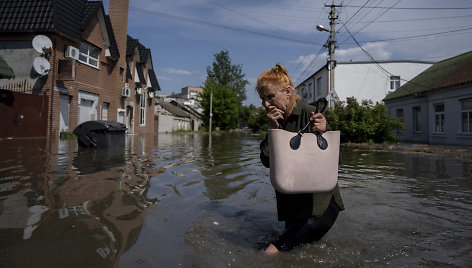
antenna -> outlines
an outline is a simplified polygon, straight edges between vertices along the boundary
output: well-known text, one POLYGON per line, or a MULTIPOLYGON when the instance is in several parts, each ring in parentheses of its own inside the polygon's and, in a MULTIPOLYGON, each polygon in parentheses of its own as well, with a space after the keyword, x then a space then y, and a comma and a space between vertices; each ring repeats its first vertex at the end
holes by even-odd
POLYGON ((33 48, 38 52, 42 54, 45 54, 44 50, 52 48, 52 41, 47 36, 43 35, 38 35, 34 37, 32 41, 33 48))
POLYGON ((37 57, 36 59, 35 57, 33 64, 33 68, 36 72, 42 76, 45 75, 47 75, 50 69, 50 64, 47 59, 46 59, 42 57, 37 57))

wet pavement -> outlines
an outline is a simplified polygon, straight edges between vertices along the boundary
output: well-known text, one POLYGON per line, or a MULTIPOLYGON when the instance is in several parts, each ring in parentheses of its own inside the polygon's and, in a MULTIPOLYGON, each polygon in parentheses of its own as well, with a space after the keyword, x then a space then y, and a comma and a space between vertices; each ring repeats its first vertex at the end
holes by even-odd
POLYGON ((340 153, 339 183, 346 208, 340 215, 334 227, 320 242, 301 247, 275 257, 266 257, 260 250, 282 231, 284 225, 277 221, 274 194, 268 175, 269 171, 260 164, 258 147, 261 136, 230 133, 210 136, 203 134, 162 134, 158 136, 127 136, 126 148, 111 150, 79 150, 75 140, 17 139, 0 141, 0 267, 312 267, 316 266, 347 267, 385 266, 400 267, 423 266, 470 267, 472 260, 472 161, 467 148, 406 145, 402 147, 376 146, 343 146, 340 153))

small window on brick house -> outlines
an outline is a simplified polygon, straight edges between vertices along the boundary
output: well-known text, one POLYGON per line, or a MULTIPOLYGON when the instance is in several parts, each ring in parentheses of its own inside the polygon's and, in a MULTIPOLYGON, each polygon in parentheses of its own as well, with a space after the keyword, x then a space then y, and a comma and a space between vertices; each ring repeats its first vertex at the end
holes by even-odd
POLYGON ((92 45, 85 43, 81 43, 80 50, 79 58, 79 62, 81 62, 94 67, 98 68, 99 60, 99 56, 100 50, 96 47, 92 45))

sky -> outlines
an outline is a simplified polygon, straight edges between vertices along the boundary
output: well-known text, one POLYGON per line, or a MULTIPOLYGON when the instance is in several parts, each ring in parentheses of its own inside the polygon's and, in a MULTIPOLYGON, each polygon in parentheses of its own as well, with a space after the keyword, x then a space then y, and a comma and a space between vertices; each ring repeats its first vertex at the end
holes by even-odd
MULTIPOLYGON (((246 89, 247 100, 243 104, 261 105, 254 88, 257 78, 261 73, 279 63, 285 66, 296 86, 324 65, 328 57, 327 50, 324 46, 329 38, 329 33, 316 31, 316 25, 322 25, 329 28, 329 16, 331 1, 302 0, 129 0, 128 34, 151 50, 153 66, 161 88, 161 94, 179 93, 183 87, 191 86, 202 87, 207 75, 206 68, 212 64, 215 54, 227 49, 232 64, 240 65, 249 83, 246 89)), ((418 60, 435 62, 458 55, 472 50, 472 0, 351 0, 341 1, 337 0, 333 3, 343 7, 336 7, 336 45, 335 57, 337 61, 372 61, 371 56, 375 61, 396 60, 418 60)), ((104 5, 108 7, 108 1, 104 1, 104 5)))

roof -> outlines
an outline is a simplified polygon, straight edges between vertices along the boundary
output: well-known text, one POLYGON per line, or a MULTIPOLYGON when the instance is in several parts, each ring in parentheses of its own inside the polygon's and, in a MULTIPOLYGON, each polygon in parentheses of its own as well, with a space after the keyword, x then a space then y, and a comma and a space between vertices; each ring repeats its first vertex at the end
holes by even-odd
POLYGON ((143 66, 141 64, 137 64, 136 69, 138 74, 139 82, 142 84, 146 84, 146 81, 144 75, 143 66))
POLYGON ((142 44, 138 42, 138 46, 140 57, 140 62, 145 63, 147 63, 146 62, 150 55, 150 49, 148 49, 142 45, 142 44))
POLYGON ((25 0, 21 1, 15 0, 1 0, 0 5, 0 31, 5 32, 39 32, 43 31, 50 32, 58 32, 79 40, 82 40, 80 29, 83 24, 84 11, 90 11, 87 8, 86 0, 25 0))
POLYGON ((132 56, 136 47, 138 44, 138 40, 131 37, 132 36, 127 35, 127 42, 126 55, 128 56, 132 56))
POLYGON ((161 100, 157 103, 160 105, 166 110, 172 114, 176 116, 183 117, 190 117, 190 115, 186 112, 174 105, 161 100))
POLYGON ((15 76, 13 71, 5 60, 0 56, 0 79, 5 79, 14 78, 15 76))
POLYGON ((109 38, 110 42, 110 48, 109 48, 111 56, 116 59, 118 59, 120 56, 119 50, 116 41, 113 29, 109 15, 106 15, 105 17, 105 21, 109 38))
MULTIPOLYGON (((149 57, 151 60, 151 64, 148 64, 148 73, 151 84, 152 89, 160 91, 161 89, 157 79, 157 77, 152 67, 152 61, 151 50, 146 47, 140 43, 138 39, 135 39, 128 35, 127 37, 127 41, 126 56, 133 56, 136 48, 137 50, 138 48, 139 58, 135 60, 137 60, 136 69, 138 73, 138 77, 140 81, 140 83, 145 84, 146 82, 144 75, 143 65, 138 63, 146 64, 149 57)), ((127 66, 127 78, 131 79, 131 70, 129 70, 129 66, 127 66)))
POLYGON ((155 73, 153 69, 148 69, 148 73, 151 84, 151 87, 156 91, 160 91, 161 89, 159 84, 155 73))
POLYGON ((433 65, 384 98, 385 101, 412 95, 414 96, 419 95, 438 89, 472 83, 472 51, 441 61, 433 65))
MULTIPOLYGON (((102 12, 105 17, 104 10, 102 1, 72 0, 0 0, 0 32, 10 32, 14 33, 21 32, 54 32, 83 42, 82 32, 98 12, 102 12)), ((108 35, 110 38, 110 54, 115 58, 119 57, 118 49, 116 43, 110 23, 105 19, 108 35)))

